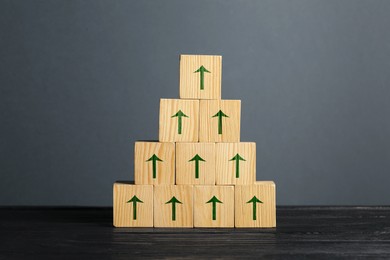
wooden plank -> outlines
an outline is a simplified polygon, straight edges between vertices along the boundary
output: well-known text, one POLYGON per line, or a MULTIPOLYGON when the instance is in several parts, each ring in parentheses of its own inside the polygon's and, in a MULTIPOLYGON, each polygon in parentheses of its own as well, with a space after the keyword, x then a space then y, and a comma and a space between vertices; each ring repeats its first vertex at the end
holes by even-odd
POLYGON ((235 184, 251 184, 255 183, 256 177, 256 143, 252 142, 242 142, 238 143, 216 143, 216 185, 235 184))
POLYGON ((241 100, 200 100, 200 111, 199 134, 199 142, 240 142, 240 129, 241 107, 241 100))
POLYGON ((134 164, 135 184, 174 184, 175 180, 175 144, 171 142, 172 143, 150 142, 136 142, 135 145, 134 160, 134 164))
POLYGON ((222 56, 200 55, 180 55, 180 98, 189 99, 221 99, 221 86, 222 64, 222 56))
POLYGON ((198 142, 199 122, 199 100, 168 99, 161 99, 160 102, 159 130, 159 142, 198 142))
POLYGON ((154 188, 154 227, 193 227, 193 185, 157 185, 154 188))
POLYGON ((209 185, 207 186, 194 186, 194 227, 234 227, 234 186, 213 186, 209 185))
POLYGON ((116 227, 153 227, 153 185, 134 185, 123 183, 116 182, 113 186, 113 225, 116 227))
POLYGON ((189 228, 183 229, 161 228, 126 228, 112 229, 112 207, 35 207, 1 206, 0 213, 1 233, 0 254, 2 259, 72 259, 76 258, 91 259, 115 259, 119 258, 130 259, 136 258, 163 259, 261 259, 265 258, 290 259, 390 259, 390 206, 358 206, 277 206, 277 228, 264 229, 252 228, 237 229, 225 228, 189 228))
POLYGON ((275 183, 272 181, 259 181, 252 185, 235 185, 235 226, 239 228, 243 227, 264 228, 276 227, 276 214, 275 183))
POLYGON ((206 185, 204 184, 215 185, 215 143, 176 143, 176 184, 185 184, 206 185))

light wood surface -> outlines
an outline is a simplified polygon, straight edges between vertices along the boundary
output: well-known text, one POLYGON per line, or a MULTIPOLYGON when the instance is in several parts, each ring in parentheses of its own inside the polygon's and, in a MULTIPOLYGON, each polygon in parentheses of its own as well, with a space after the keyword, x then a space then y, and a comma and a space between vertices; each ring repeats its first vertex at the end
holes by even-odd
POLYGON ((199 122, 199 100, 170 99, 161 99, 160 102, 159 130, 159 142, 198 142, 199 122), (178 111, 182 111, 186 116, 176 116, 178 111), (181 134, 179 130, 181 127, 181 132, 181 134), (180 128, 180 120, 181 122, 181 126, 180 128))
POLYGON ((214 55, 180 55, 180 99, 160 99, 159 124, 159 142, 135 142, 134 160, 135 184, 121 183, 114 183, 114 226, 119 227, 257 227, 276 227, 275 198, 275 183, 268 181, 256 182, 256 144, 252 142, 240 142, 241 100, 221 100, 222 57, 214 55))
POLYGON ((134 185, 123 183, 116 182, 113 186, 113 225, 116 227, 153 227, 153 185, 134 185), (136 212, 134 212, 134 203, 130 201, 134 198, 135 195, 141 202, 136 202, 136 212))
POLYGON ((194 227, 234 227, 234 186, 194 186, 194 227), (213 203, 209 201, 215 196, 221 203, 215 203, 216 208, 215 215, 215 220, 213 220, 213 203))
POLYGON ((252 185, 235 185, 235 227, 255 227, 259 228, 276 227, 276 222, 275 189, 276 189, 274 181, 259 181, 252 185), (254 217, 253 212, 254 212, 253 203, 256 199, 253 199, 254 195, 260 202, 256 202, 256 214, 254 217))
POLYGON ((175 144, 172 142, 163 143, 159 142, 136 142, 135 145, 134 160, 134 164, 135 184, 174 184, 175 180, 175 144), (153 158, 154 154, 158 158, 155 163, 155 169, 156 173, 154 179, 153 177, 154 165, 153 158), (160 159, 161 161, 157 160, 160 159))
POLYGON ((200 110, 199 133, 199 142, 240 142, 240 129, 241 107, 241 100, 200 100, 200 110), (222 130, 220 134, 219 127, 219 117, 215 116, 220 110, 228 117, 222 117, 222 130))
POLYGON ((216 185, 235 184, 251 184, 255 183, 256 179, 256 143, 252 142, 242 142, 238 143, 216 143, 216 185), (237 169, 237 160, 232 158, 237 158, 237 153, 240 157, 239 164, 237 169), (237 170, 239 171, 239 176, 237 179, 237 170))
POLYGON ((176 143, 176 184, 185 184, 206 185, 204 184, 215 185, 215 143, 176 143), (197 154, 200 157, 196 157, 197 154), (198 172, 198 175, 195 173, 198 172))
POLYGON ((193 185, 156 185, 154 188, 154 227, 193 227, 193 185))
POLYGON ((180 98, 189 99, 221 99, 221 86, 222 64, 222 56, 198 55, 180 55, 180 98), (203 89, 201 89, 201 72, 196 72, 202 65, 208 72, 203 72, 203 89))

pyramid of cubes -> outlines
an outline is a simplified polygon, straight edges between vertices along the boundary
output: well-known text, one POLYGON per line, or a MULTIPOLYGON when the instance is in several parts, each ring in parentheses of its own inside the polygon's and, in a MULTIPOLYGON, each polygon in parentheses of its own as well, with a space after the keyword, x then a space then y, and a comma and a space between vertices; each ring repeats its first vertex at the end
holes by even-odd
POLYGON ((161 99, 159 117, 159 141, 140 141, 135 143, 134 160, 134 183, 126 182, 115 182, 113 188, 113 223, 115 227, 237 227, 267 228, 276 226, 275 185, 273 181, 256 181, 256 142, 240 142, 241 100, 222 100, 221 94, 222 57, 205 55, 180 55, 180 99, 161 99))

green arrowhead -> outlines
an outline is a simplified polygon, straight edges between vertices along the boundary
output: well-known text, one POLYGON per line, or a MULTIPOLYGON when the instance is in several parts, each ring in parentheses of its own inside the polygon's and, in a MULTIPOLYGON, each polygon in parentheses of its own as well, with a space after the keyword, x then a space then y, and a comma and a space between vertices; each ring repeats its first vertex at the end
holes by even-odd
POLYGON ((216 203, 224 203, 220 201, 217 197, 213 196, 210 200, 206 202, 206 204, 208 203, 212 203, 212 220, 216 220, 216 203))
POLYGON ((177 113, 171 116, 172 118, 174 117, 178 117, 178 134, 181 134, 182 132, 182 117, 187 117, 188 119, 188 116, 184 114, 180 109, 177 113))
POLYGON ((199 69, 194 72, 195 73, 200 73, 200 90, 204 90, 204 74, 205 72, 210 73, 210 71, 209 71, 202 65, 199 69))
POLYGON ((169 201, 164 204, 168 204, 171 203, 172 205, 172 221, 175 221, 176 219, 176 203, 182 204, 182 202, 180 202, 174 195, 169 201))
POLYGON ((256 211, 257 206, 256 208, 257 203, 263 203, 263 202, 259 200, 256 196, 253 196, 253 198, 247 202, 245 203, 253 203, 253 220, 256 220, 257 216, 257 209, 256 211))
POLYGON ((197 154, 190 160, 189 161, 189 162, 194 161, 195 161, 195 178, 199 178, 199 161, 206 162, 206 161, 197 154))
POLYGON ((237 153, 233 158, 228 161, 235 161, 236 163, 236 178, 239 178, 239 163, 240 159, 242 161, 247 161, 243 158, 237 153))
POLYGON ((188 117, 188 116, 184 114, 180 109, 177 113, 172 116, 173 117, 182 117, 180 116, 188 117))
POLYGON ((134 195, 130 200, 125 203, 129 203, 132 202, 133 204, 133 220, 136 220, 137 218, 137 205, 135 204, 139 203, 143 203, 143 201, 142 201, 134 195))
POLYGON ((211 117, 218 117, 218 134, 222 134, 222 118, 225 117, 230 117, 228 116, 224 113, 223 114, 222 110, 220 110, 213 116, 211 117))
POLYGON ((147 160, 145 161, 147 162, 152 161, 153 175, 153 179, 157 178, 156 177, 157 171, 156 162, 158 161, 162 162, 164 161, 159 158, 154 154, 147 160))

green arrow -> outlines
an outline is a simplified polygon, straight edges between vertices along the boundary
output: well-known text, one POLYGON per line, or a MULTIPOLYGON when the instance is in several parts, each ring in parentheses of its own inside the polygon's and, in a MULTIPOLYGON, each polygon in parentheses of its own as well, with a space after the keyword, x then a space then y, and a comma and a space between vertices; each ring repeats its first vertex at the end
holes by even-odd
POLYGON ((126 202, 128 203, 132 202, 133 204, 133 220, 136 220, 137 218, 137 204, 138 202, 143 203, 143 201, 142 201, 134 195, 129 201, 126 202))
POLYGON ((239 162, 240 160, 245 161, 247 161, 243 158, 237 153, 233 158, 228 161, 235 161, 236 163, 236 178, 239 178, 239 162))
POLYGON ((206 205, 208 203, 212 203, 212 220, 216 220, 216 203, 223 203, 214 196, 207 202, 206 201, 206 205))
POLYGON ((147 160, 145 161, 147 162, 152 161, 153 173, 153 179, 157 178, 156 177, 157 168, 156 167, 156 162, 158 161, 162 162, 164 161, 159 158, 154 154, 147 160))
POLYGON ((206 72, 210 73, 210 71, 209 71, 202 65, 199 69, 194 72, 195 73, 201 72, 200 73, 200 90, 204 90, 204 72, 206 72))
POLYGON ((197 154, 190 160, 189 161, 189 162, 194 161, 195 161, 195 178, 198 179, 199 177, 199 161, 206 162, 206 161, 197 154))
POLYGON ((180 109, 177 113, 170 117, 174 118, 172 117, 178 117, 178 134, 181 134, 182 132, 182 117, 187 117, 188 119, 188 116, 184 114, 180 109))
POLYGON ((256 208, 257 203, 263 203, 263 202, 259 200, 256 196, 252 196, 254 197, 246 203, 253 203, 253 220, 256 220, 257 212, 256 208))
POLYGON ((164 204, 167 204, 172 203, 172 221, 175 221, 176 219, 176 203, 182 204, 182 202, 180 202, 174 195, 169 201, 164 204))
POLYGON ((217 113, 212 117, 218 117, 218 134, 222 134, 222 117, 229 117, 220 110, 219 109, 218 113, 217 113))

